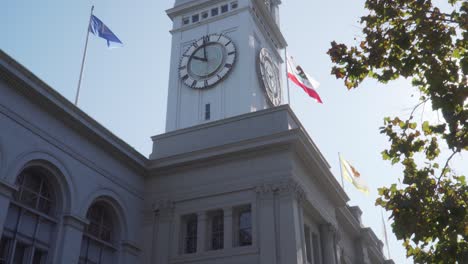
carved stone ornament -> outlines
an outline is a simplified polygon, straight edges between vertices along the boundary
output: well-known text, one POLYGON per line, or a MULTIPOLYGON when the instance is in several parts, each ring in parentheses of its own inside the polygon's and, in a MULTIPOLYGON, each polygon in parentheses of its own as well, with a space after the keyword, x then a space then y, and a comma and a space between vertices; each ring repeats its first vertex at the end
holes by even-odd
POLYGON ((289 180, 280 181, 272 183, 267 183, 259 185, 254 189, 258 195, 264 196, 269 194, 273 194, 284 195, 290 194, 294 195, 297 200, 301 203, 305 198, 305 192, 298 182, 292 179, 287 179, 289 180))
POLYGON ((158 211, 160 215, 172 215, 172 214, 174 210, 175 206, 173 201, 168 199, 163 199, 156 201, 153 205, 153 209, 158 211))

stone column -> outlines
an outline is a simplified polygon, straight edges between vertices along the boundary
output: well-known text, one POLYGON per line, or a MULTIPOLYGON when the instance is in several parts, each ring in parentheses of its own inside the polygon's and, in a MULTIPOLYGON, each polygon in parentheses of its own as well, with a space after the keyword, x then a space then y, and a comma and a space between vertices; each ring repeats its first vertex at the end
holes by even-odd
POLYGON ((303 263, 302 242, 301 236, 300 217, 299 209, 300 205, 300 201, 304 200, 305 194, 299 184, 292 180, 288 180, 278 185, 277 193, 279 194, 276 196, 278 212, 276 213, 277 217, 279 233, 278 241, 281 241, 281 246, 278 250, 280 260, 277 264, 290 264, 303 263))
POLYGON ((155 208, 157 215, 157 221, 156 226, 157 230, 156 237, 156 242, 153 247, 153 249, 155 256, 155 264, 169 264, 170 252, 171 248, 170 245, 173 227, 174 207, 174 203, 169 200, 162 200, 155 203, 155 208))
POLYGON ((63 219, 61 243, 58 247, 59 249, 59 253, 57 257, 57 263, 78 263, 81 250, 81 244, 83 235, 84 227, 88 224, 88 220, 72 215, 64 215, 63 219))
POLYGON ((335 237, 335 228, 329 223, 325 224, 320 225, 320 232, 321 244, 322 250, 323 264, 337 264, 336 262, 335 237))
POLYGON ((0 180, 0 237, 1 237, 7 216, 10 202, 10 200, 14 191, 16 191, 16 188, 0 180))
POLYGON ((206 224, 207 219, 206 212, 198 212, 197 215, 197 248, 196 253, 200 253, 205 251, 207 239, 206 240, 207 234, 206 228, 207 226, 207 222, 206 224))
POLYGON ((260 185, 256 189, 258 204, 257 210, 258 214, 258 222, 252 224, 257 224, 259 232, 258 233, 258 237, 260 253, 260 264, 276 264, 277 256, 276 246, 277 240, 275 226, 274 196, 275 188, 271 185, 260 185))
POLYGON ((224 209, 223 207, 224 221, 224 239, 223 243, 225 249, 229 249, 233 247, 233 233, 232 235, 233 228, 233 224, 232 207, 225 207, 224 209))

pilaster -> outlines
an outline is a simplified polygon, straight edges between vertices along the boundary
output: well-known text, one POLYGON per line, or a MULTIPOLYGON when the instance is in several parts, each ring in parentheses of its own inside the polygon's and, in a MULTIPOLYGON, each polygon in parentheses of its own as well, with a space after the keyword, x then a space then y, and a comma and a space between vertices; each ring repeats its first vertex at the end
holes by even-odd
POLYGON ((276 189, 274 185, 261 185, 256 188, 257 197, 258 203, 258 233, 259 237, 258 237, 260 252, 260 264, 276 264, 277 262, 276 242, 277 242, 275 226, 274 196, 276 189))
POLYGON ((282 182, 277 185, 277 197, 276 197, 278 213, 277 213, 279 233, 278 241, 281 241, 281 248, 279 248, 279 260, 278 264, 303 263, 303 254, 302 237, 300 223, 300 204, 303 200, 305 196, 305 193, 298 183, 291 179, 286 181, 282 182))
POLYGON ((232 230, 233 232, 232 225, 233 227, 232 207, 225 207, 224 209, 223 207, 224 221, 224 247, 225 249, 229 249, 233 247, 233 243, 232 230))
POLYGON ((328 223, 320 225, 320 234, 322 249, 323 264, 337 264, 336 259, 336 253, 335 240, 336 230, 332 224, 328 223))
POLYGON ((167 264, 169 263, 171 239, 172 231, 173 227, 172 224, 174 216, 174 203, 170 200, 160 200, 154 204, 154 209, 157 214, 157 220, 156 227, 157 225, 156 238, 156 242, 153 248, 155 255, 156 264, 167 264))
POLYGON ((197 215, 197 253, 201 253, 205 251, 207 238, 206 240, 206 237, 207 233, 206 229, 207 225, 206 220, 207 222, 207 217, 205 212, 198 212, 197 215))
POLYGON ((62 236, 60 246, 59 254, 57 259, 57 263, 78 263, 81 250, 81 245, 83 233, 85 227, 89 221, 78 216, 72 215, 63 215, 62 236))

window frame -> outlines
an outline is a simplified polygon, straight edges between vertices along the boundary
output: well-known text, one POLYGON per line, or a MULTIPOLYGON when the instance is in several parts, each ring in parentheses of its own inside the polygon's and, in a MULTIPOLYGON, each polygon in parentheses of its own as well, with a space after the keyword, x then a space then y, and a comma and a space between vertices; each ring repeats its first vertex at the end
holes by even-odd
POLYGON ((56 215, 57 205, 57 192, 54 186, 51 182, 54 173, 48 169, 38 165, 34 165, 24 169, 17 175, 16 185, 19 186, 12 196, 4 225, 3 232, 0 239, 8 242, 3 252, 0 252, 2 258, 0 263, 10 263, 16 259, 19 247, 24 247, 23 255, 21 256, 22 262, 33 263, 36 252, 41 251, 43 255, 40 263, 46 263, 54 253, 55 248, 57 242, 55 238, 57 235, 56 231, 59 221, 56 215), (34 197, 34 204, 23 199, 23 192, 27 192, 34 197), (40 205, 41 200, 46 200, 49 204, 48 209, 44 210, 40 205), (48 236, 42 238, 41 228, 47 228, 48 236), (38 182, 37 186, 32 182, 28 182, 28 178, 38 182), (8 221, 13 221, 9 225, 8 221))

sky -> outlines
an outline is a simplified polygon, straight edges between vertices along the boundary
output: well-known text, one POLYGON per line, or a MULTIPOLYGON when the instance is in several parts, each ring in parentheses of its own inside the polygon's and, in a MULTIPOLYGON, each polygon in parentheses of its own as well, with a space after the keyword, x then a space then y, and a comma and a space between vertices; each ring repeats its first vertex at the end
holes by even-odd
MULTIPOLYGON (((95 5, 94 13, 123 41, 125 47, 117 49, 107 49, 105 41, 90 35, 79 104, 80 108, 144 155, 149 156, 152 147, 151 136, 164 133, 171 43, 170 29, 172 24, 165 11, 173 6, 175 0, 148 0, 126 1, 122 0, 76 1, 50 0, 2 0, 0 12, 0 48, 73 103, 76 91, 91 6, 95 5)), ((303 68, 321 84, 318 91, 324 103, 320 105, 310 98, 299 88, 291 84, 290 91, 290 106, 331 166, 331 171, 341 183, 338 159, 339 152, 357 168, 370 187, 370 193, 367 197, 345 181, 344 188, 350 198, 349 205, 359 205, 363 212, 363 224, 373 229, 377 236, 383 240, 382 210, 374 205, 377 194, 377 188, 398 182, 401 169, 382 160, 380 152, 388 146, 387 139, 378 132, 383 123, 383 117, 396 115, 408 117, 418 98, 418 92, 411 87, 408 80, 397 80, 385 85, 366 80, 360 88, 348 92, 341 81, 330 74, 332 64, 326 52, 332 40, 348 44, 358 43, 362 38, 359 17, 365 14, 364 0, 283 1, 280 11, 282 31, 288 43, 288 51, 303 68)), ((397 264, 414 263, 406 259, 404 249, 391 232, 389 221, 387 223, 391 256, 397 264)), ((458 171, 466 175, 468 171, 467 157, 457 155, 451 163, 458 171)), ((427 107, 416 115, 434 120, 440 117, 427 107)))

